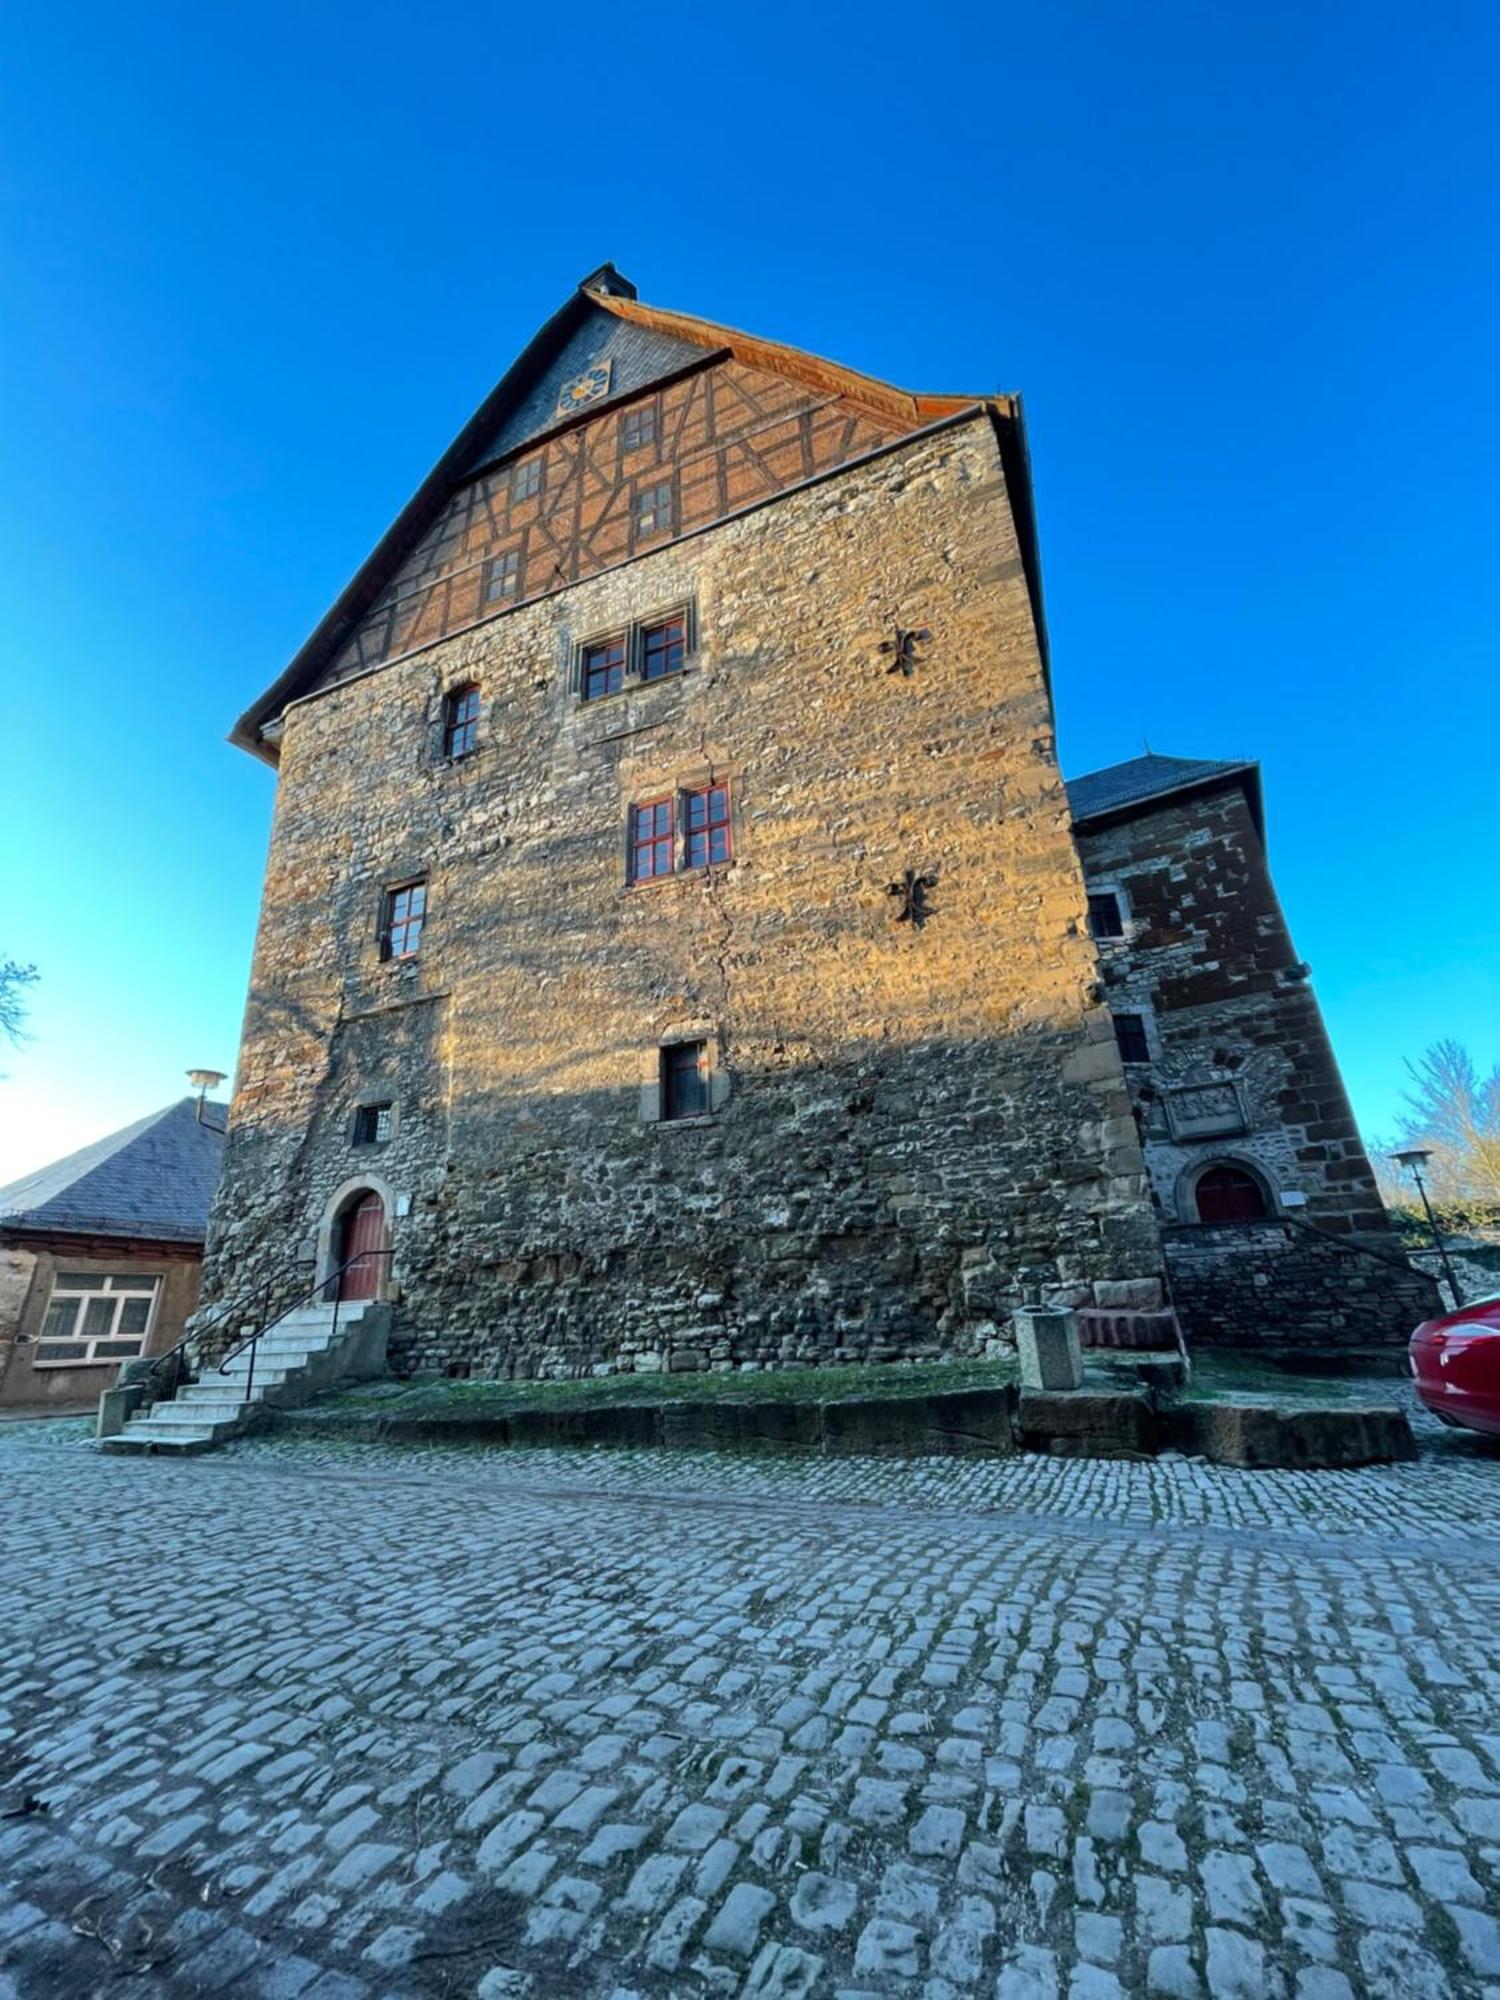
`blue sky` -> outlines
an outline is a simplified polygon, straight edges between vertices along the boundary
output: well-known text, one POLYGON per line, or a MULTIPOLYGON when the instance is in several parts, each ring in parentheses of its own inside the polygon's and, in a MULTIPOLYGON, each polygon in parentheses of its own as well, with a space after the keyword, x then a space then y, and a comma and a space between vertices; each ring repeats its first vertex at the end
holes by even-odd
POLYGON ((1272 863, 1364 1123, 1390 1124, 1406 1058, 1444 1034, 1500 1056, 1500 935, 1489 778, 1497 735, 1497 146, 1500 18, 1492 7, 1101 5, 596 10, 109 7, 15 4, 0 27, 0 743, 0 950, 38 963, 31 1043, 0 1058, 0 1182, 174 1097, 190 1064, 233 1065, 272 796, 272 774, 222 741, 235 714, 280 670, 470 410, 581 275, 612 257, 648 298, 788 340, 919 390, 1022 389, 1029 410, 1065 766, 1074 772, 1153 749, 1264 760, 1272 863))

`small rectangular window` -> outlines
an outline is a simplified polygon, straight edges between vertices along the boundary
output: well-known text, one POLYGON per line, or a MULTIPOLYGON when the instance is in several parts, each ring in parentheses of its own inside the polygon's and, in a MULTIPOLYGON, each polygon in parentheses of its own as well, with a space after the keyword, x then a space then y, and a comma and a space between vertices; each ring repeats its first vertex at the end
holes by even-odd
POLYGON ((694 869, 730 860, 732 844, 729 789, 726 783, 688 791, 683 794, 684 831, 685 841, 684 867, 694 869))
POLYGON ((638 883, 673 873, 674 849, 673 801, 669 798, 632 806, 630 818, 630 880, 638 883))
POLYGON ((678 615, 651 626, 645 627, 641 634, 639 671, 642 681, 649 682, 682 672, 685 666, 687 643, 687 621, 685 615, 678 615))
POLYGON ((657 441, 657 411, 655 398, 624 412, 621 419, 620 443, 623 450, 629 451, 657 441))
POLYGON ((707 1044, 701 1040, 670 1044, 661 1051, 661 1114, 664 1121, 705 1115, 709 1108, 707 1044))
POLYGON ((521 551, 514 548, 489 557, 484 565, 483 600, 485 607, 519 598, 521 589, 521 551))
POLYGON ((1122 937, 1124 933, 1123 919, 1118 896, 1113 891, 1088 894, 1088 920, 1092 935, 1097 939, 1122 937))
POLYGON ((633 513, 635 534, 638 541, 657 537, 671 532, 674 526, 671 481, 659 481, 638 489, 635 495, 633 513))
POLYGON ((425 917, 427 886, 424 879, 401 885, 385 893, 380 942, 382 959, 413 957, 419 952, 425 917))
POLYGON ((355 1113, 354 1138, 355 1144, 368 1145, 386 1144, 391 1137, 392 1123, 392 1103, 386 1102, 359 1106, 355 1113))
POLYGON ((510 483, 510 497, 513 504, 524 501, 537 495, 541 491, 543 472, 543 458, 537 456, 518 464, 512 471, 510 483))
POLYGON ((1113 1016, 1114 1029, 1122 1061, 1127 1064, 1148 1064, 1151 1058, 1144 1017, 1135 1013, 1121 1013, 1113 1016))
POLYGON ((477 686, 470 684, 452 690, 445 699, 444 740, 444 753, 450 760, 466 756, 476 749, 480 707, 480 693, 477 686))
POLYGON ((626 654, 626 639, 621 636, 590 645, 583 650, 580 692, 584 700, 593 700, 620 691, 624 685, 626 654))

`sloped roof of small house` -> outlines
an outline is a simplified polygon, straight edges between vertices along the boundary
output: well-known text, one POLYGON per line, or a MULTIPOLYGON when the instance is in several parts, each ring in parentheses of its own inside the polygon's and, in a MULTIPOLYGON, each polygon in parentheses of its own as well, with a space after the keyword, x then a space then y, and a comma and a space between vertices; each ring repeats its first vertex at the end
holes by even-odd
POLYGON ((568 374, 608 361, 610 393, 587 414, 611 407, 712 354, 725 354, 764 371, 789 376, 917 429, 971 412, 990 411, 1011 442, 1008 476, 1045 665, 1046 641, 1020 398, 1003 394, 917 395, 800 350, 697 317, 642 304, 630 282, 608 262, 584 279, 532 339, 458 434, 283 673, 238 720, 229 740, 273 762, 275 747, 261 732, 288 703, 309 690, 453 494, 481 471, 577 418, 558 418, 557 389, 568 374))
POLYGON ((126 1237, 173 1242, 200 1242, 205 1238, 209 1208, 220 1175, 227 1109, 221 1104, 205 1103, 200 1123, 197 1100, 190 1095, 72 1154, 0 1188, 0 1228, 126 1237))
POLYGON ((1067 781, 1066 790, 1075 825, 1137 810, 1157 807, 1176 794, 1204 789, 1236 778, 1243 787, 1258 829, 1262 822, 1259 764, 1251 760, 1188 759, 1149 753, 1067 781))

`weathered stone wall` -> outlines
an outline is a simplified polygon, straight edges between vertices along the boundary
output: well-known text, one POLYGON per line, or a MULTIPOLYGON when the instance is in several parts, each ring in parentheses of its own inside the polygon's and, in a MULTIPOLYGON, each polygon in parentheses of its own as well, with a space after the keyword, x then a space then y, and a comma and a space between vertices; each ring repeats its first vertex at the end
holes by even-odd
POLYGON ((1232 783, 1078 832, 1078 842, 1089 886, 1124 891, 1126 936, 1099 942, 1109 1008, 1146 1017, 1152 1060, 1127 1068, 1155 1193, 1167 1219, 1194 1221, 1193 1182, 1202 1168, 1220 1160, 1248 1166, 1262 1178, 1275 1214, 1285 1208, 1329 1231, 1384 1234, 1388 1224, 1312 989, 1300 966, 1272 884, 1264 848, 1242 789, 1232 783), (1168 1105, 1185 1106, 1190 1088, 1194 1107, 1240 1105, 1243 1127, 1185 1139, 1173 1132, 1168 1105))
POLYGON ((1337 1237, 1286 1221, 1259 1223, 1168 1226, 1164 1234, 1173 1301, 1185 1333, 1193 1345, 1319 1349, 1346 1349, 1404 1345, 1417 1323, 1439 1311, 1437 1286, 1391 1249, 1374 1256, 1350 1237, 1337 1237))
POLYGON ((1096 1282, 1159 1278, 1162 1260, 1135 1127, 1098 980, 1029 603, 993 429, 977 416, 291 708, 227 1156, 209 1244, 208 1298, 290 1275, 340 1190, 373 1173, 394 1207, 397 1364, 530 1371, 890 1355, 981 1346, 1026 1294, 1091 1299, 1096 1282), (734 860, 709 872, 625 886, 628 806, 711 777, 734 793, 734 860), (582 706, 571 686, 575 642, 694 599, 698 646, 683 677, 582 706), (663 1039, 692 1030, 712 1040, 729 1099, 702 1123, 643 1122, 663 1039), (420 960, 382 964, 375 937, 381 886, 425 871, 431 903, 420 960), (451 766, 436 755, 444 691, 471 678, 483 691, 480 749, 451 766), (374 1094, 397 1101, 396 1135, 378 1150, 350 1144, 355 1103, 374 1094), (898 923, 889 887, 908 867, 936 878, 927 924, 898 923), (931 633, 909 678, 878 650, 897 622, 931 633))

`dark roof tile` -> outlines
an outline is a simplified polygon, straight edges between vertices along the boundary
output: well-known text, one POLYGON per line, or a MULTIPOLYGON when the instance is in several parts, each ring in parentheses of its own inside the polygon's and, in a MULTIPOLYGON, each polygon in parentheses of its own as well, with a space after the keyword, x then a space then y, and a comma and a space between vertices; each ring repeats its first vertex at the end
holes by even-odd
POLYGON ((189 1096, 73 1154, 0 1189, 0 1226, 201 1243, 205 1236, 209 1208, 221 1169, 226 1111, 224 1105, 205 1103, 202 1123, 197 1116, 197 1100, 189 1096))

